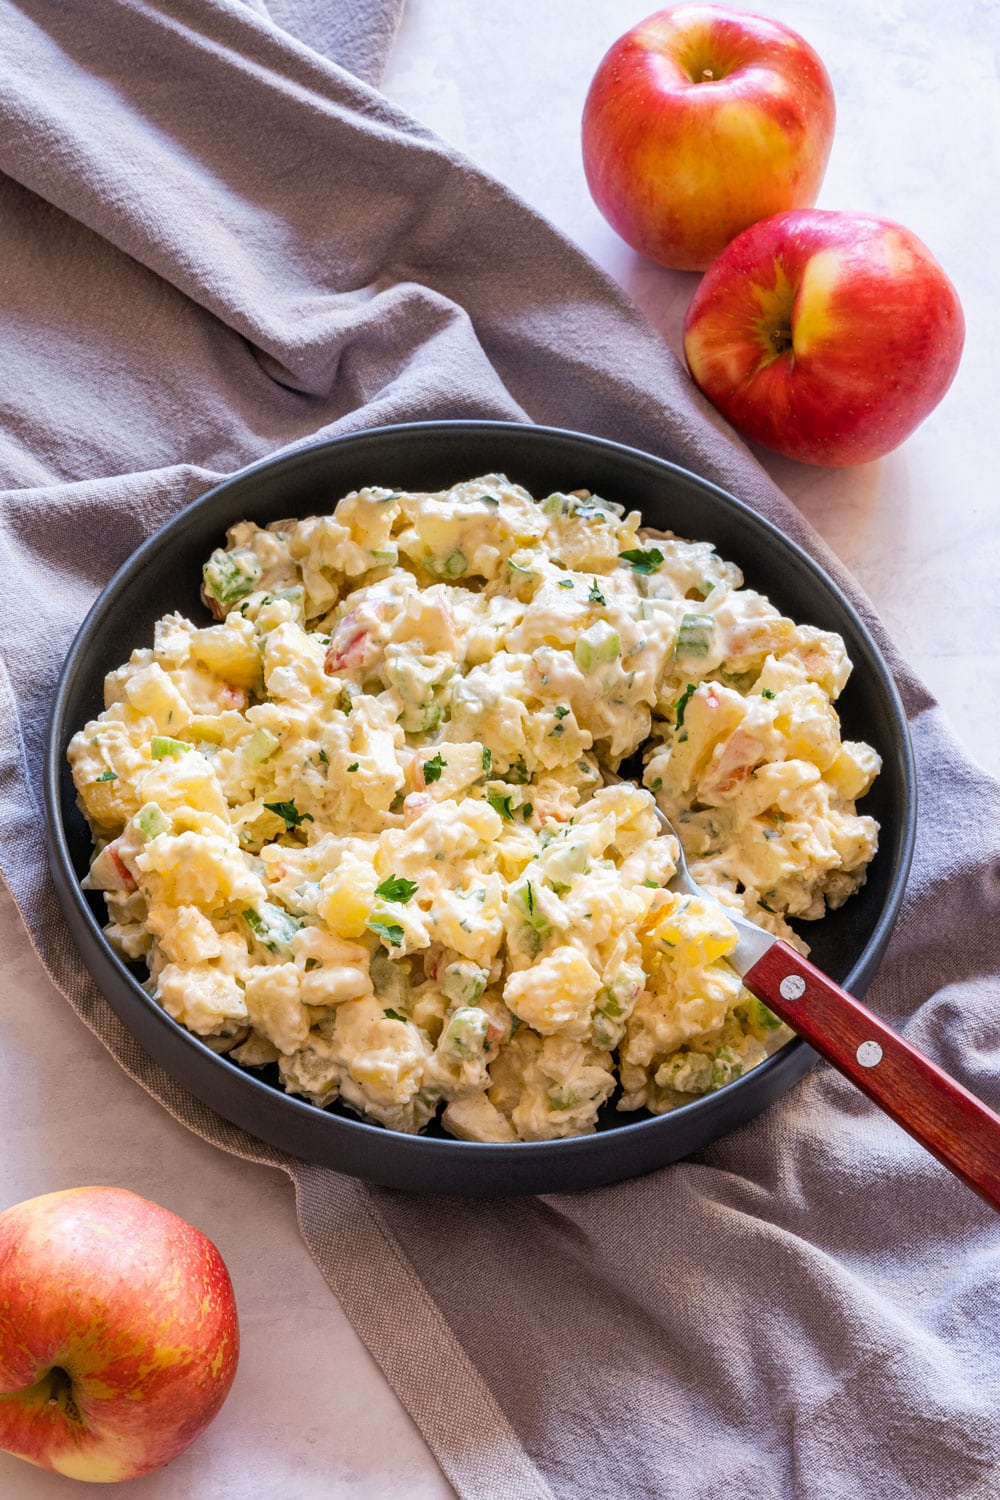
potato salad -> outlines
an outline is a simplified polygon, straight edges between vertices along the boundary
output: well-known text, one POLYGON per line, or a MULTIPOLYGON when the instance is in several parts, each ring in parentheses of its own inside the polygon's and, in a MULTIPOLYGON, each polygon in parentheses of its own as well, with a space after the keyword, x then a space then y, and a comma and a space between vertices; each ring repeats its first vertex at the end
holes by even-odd
POLYGON ((791 1035, 744 987, 727 960, 738 939, 728 911, 741 912, 804 949, 786 918, 816 920, 858 888, 876 848, 877 824, 854 807, 880 769, 870 746, 842 740, 834 704, 852 669, 839 636, 787 619, 708 544, 641 530, 639 514, 583 490, 537 498, 494 473, 431 494, 370 487, 342 497, 331 513, 269 524, 239 523, 203 566, 203 595, 215 624, 171 614, 158 621, 153 641, 106 677, 104 711, 75 735, 67 752, 96 851, 85 885, 105 894, 109 940, 126 961, 144 964, 150 996, 207 1045, 322 1108, 336 1102, 395 1131, 418 1132, 434 1120, 463 1141, 532 1141, 591 1132, 603 1107, 661 1113, 724 1085, 766 1058, 791 1035), (673 893, 676 841, 659 833, 655 801, 675 823, 705 899, 673 893))

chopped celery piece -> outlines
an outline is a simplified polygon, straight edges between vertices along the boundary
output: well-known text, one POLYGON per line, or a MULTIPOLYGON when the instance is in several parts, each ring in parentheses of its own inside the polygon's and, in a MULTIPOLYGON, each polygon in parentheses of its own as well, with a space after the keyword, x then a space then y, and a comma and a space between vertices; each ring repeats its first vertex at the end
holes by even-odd
POLYGON ((464 1006, 456 1010, 450 1018, 440 1038, 439 1049, 461 1059, 471 1058, 481 1053, 484 1047, 489 1023, 489 1016, 478 1007, 464 1006))
POLYGON ((714 1086, 712 1060, 706 1055, 696 1052, 678 1052, 656 1072, 656 1082, 659 1086, 672 1088, 679 1092, 695 1095, 705 1094, 714 1086))
POLYGON ((384 547, 370 550, 370 556, 373 567, 394 566, 398 563, 398 546, 394 543, 389 543, 384 547))
POLYGON ((607 987, 608 1002, 600 1007, 610 1014, 621 1014, 623 1007, 642 991, 645 976, 641 968, 636 965, 624 965, 615 975, 607 987), (611 1010, 612 1003, 618 1006, 618 1010, 611 1010))
POLYGON ((591 1033, 594 1044, 604 1050, 612 1050, 617 1046, 621 1036, 621 1027, 617 1025, 607 1016, 597 1011, 592 1019, 591 1033))
POLYGON ((553 1084, 547 1091, 547 1099, 552 1110, 563 1111, 575 1108, 582 1103, 585 1097, 592 1099, 598 1097, 595 1092, 585 1095, 580 1083, 553 1084))
POLYGON ((379 946, 372 955, 370 962, 370 974, 375 993, 394 1007, 405 1009, 409 1001, 410 991, 410 965, 404 960, 393 960, 383 947, 379 946))
POLYGON ((179 757, 186 751, 192 748, 190 744, 167 736, 153 736, 151 740, 151 752, 153 760, 159 760, 170 757, 179 757))
POLYGON ((138 812, 135 819, 136 825, 145 840, 150 840, 168 831, 172 825, 171 821, 156 803, 147 803, 138 812))
POLYGON ((456 548, 442 559, 432 559, 427 561, 425 565, 428 571, 436 577, 447 579, 454 579, 462 576, 467 572, 468 564, 466 556, 460 549, 456 548))
POLYGON ((243 918, 260 943, 271 952, 288 949, 296 932, 300 930, 302 924, 283 909, 270 902, 263 901, 259 910, 249 909, 242 911, 243 918))
POLYGON ((484 991, 489 976, 487 971, 468 960, 457 960, 445 969, 442 984, 442 992, 452 1003, 469 1005, 478 1000, 484 991))
POLYGON ((439 726, 442 716, 441 706, 433 701, 417 705, 407 705, 397 720, 406 733, 414 734, 432 731, 439 726))
POLYGON ((533 887, 529 881, 511 890, 510 898, 520 912, 527 926, 541 938, 547 937, 552 931, 552 925, 538 904, 533 887))
POLYGON ((244 758, 251 765, 258 765, 270 757, 279 748, 280 738, 264 727, 256 729, 244 749, 244 758))
POLYGON ((575 643, 574 654, 576 664, 585 672, 590 672, 599 666, 609 664, 617 659, 621 653, 621 641, 618 632, 607 622, 602 620, 597 622, 579 635, 575 643))
POLYGON ((717 1053, 711 1071, 711 1089, 717 1089, 741 1076, 743 1069, 742 1059, 728 1046, 722 1046, 717 1053))
POLYGON ((681 622, 675 647, 675 656, 679 658, 707 655, 714 639, 715 619, 709 615, 689 613, 684 615, 681 622))
POLYGON ((749 995, 747 1000, 740 1008, 746 1015, 748 1024, 754 1029, 764 1031, 773 1030, 781 1026, 782 1022, 768 1007, 755 996, 749 995))
POLYGON ((567 889, 574 877, 586 873, 589 867, 590 852, 587 843, 563 844, 558 848, 553 850, 546 856, 544 868, 547 878, 567 889))
POLYGON ((245 598, 253 591, 262 574, 262 565, 251 549, 237 549, 229 553, 221 548, 215 550, 203 568, 203 583, 205 593, 222 607, 227 608, 245 598))

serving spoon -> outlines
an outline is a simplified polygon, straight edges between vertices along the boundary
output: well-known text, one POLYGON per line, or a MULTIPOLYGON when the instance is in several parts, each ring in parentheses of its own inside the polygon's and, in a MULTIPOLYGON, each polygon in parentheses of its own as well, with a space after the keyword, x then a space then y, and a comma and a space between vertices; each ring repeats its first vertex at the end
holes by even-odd
MULTIPOLYGON (((1000 1117, 784 941, 728 907, 700 887, 689 872, 682 842, 669 817, 656 807, 662 834, 673 834, 679 849, 675 875, 668 884, 674 891, 716 902, 736 928, 740 939, 727 960, 751 992, 945 1166, 996 1209, 1000 1210, 1000 1117)), ((620 784, 620 778, 604 773, 606 785, 620 784)))

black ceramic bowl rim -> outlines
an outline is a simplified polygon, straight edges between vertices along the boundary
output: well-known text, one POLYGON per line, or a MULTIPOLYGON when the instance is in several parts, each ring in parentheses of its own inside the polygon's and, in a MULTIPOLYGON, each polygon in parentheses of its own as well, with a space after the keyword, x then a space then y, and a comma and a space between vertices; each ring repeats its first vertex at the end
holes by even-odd
POLYGON ((816 1059, 798 1038, 728 1086, 663 1116, 617 1117, 594 1134, 555 1141, 484 1144, 396 1133, 352 1116, 319 1109, 238 1067, 171 1019, 147 993, 104 938, 96 904, 80 887, 90 841, 64 757, 69 738, 99 708, 94 685, 134 647, 149 639, 124 609, 154 595, 167 558, 196 543, 202 561, 235 521, 322 510, 351 489, 392 479, 399 488, 435 487, 497 469, 537 494, 587 485, 605 496, 642 510, 649 525, 717 544, 722 555, 739 562, 739 552, 751 546, 776 565, 766 578, 747 573, 747 585, 773 596, 798 590, 814 607, 794 616, 844 633, 855 670, 838 708, 862 693, 882 732, 863 737, 882 741, 883 772, 879 780, 891 819, 872 867, 879 880, 861 945, 837 980, 860 997, 874 975, 898 914, 913 853, 916 818, 916 784, 907 721, 889 669, 857 611, 816 563, 769 522, 726 491, 674 464, 620 444, 558 429, 503 422, 456 420, 397 424, 305 444, 247 467, 215 486, 158 530, 119 569, 91 608, 65 659, 52 706, 44 781, 48 853, 57 894, 71 933, 91 974, 126 1028, 177 1081, 224 1118, 290 1154, 390 1187, 426 1192, 485 1195, 576 1190, 614 1182, 681 1159, 753 1117, 795 1083, 816 1059), (689 502, 710 513, 708 529, 676 526, 646 511, 663 496, 667 514, 689 502), (297 482, 299 499, 286 510, 263 502, 268 492, 284 495, 297 482), (569 476, 542 486, 534 476, 543 471, 569 476), (650 492, 645 506, 634 499, 636 491, 650 492))

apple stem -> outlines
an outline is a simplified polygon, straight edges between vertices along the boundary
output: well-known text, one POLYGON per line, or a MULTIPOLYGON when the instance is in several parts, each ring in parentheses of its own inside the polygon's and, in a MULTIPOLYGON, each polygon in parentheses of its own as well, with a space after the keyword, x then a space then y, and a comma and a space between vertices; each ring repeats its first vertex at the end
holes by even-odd
POLYGON ((46 1377, 49 1383, 48 1405, 62 1406, 65 1417, 80 1424, 83 1419, 73 1393, 72 1379, 64 1367, 54 1366, 46 1377))

